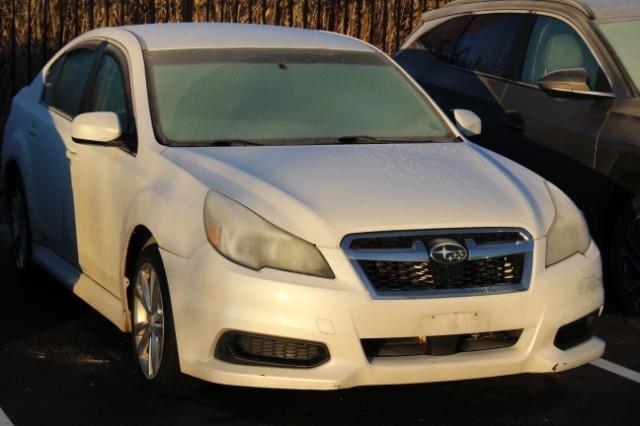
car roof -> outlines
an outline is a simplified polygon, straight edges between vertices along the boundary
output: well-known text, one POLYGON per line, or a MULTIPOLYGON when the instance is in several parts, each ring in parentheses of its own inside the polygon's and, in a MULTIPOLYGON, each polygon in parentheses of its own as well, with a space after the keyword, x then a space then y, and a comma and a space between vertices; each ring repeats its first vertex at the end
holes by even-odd
POLYGON ((212 23, 163 23, 126 26, 121 28, 134 34, 140 41, 144 49, 151 50, 181 49, 222 48, 279 48, 326 49, 373 52, 375 50, 369 45, 356 39, 338 34, 324 31, 254 24, 212 23))
POLYGON ((527 7, 531 6, 538 10, 544 10, 546 6, 565 6, 571 8, 580 12, 591 19, 606 20, 640 17, 640 1, 636 0, 538 0, 534 1, 530 0, 456 0, 449 3, 439 10, 445 10, 463 5, 475 5, 474 10, 480 10, 486 6, 502 5, 504 7, 527 7))

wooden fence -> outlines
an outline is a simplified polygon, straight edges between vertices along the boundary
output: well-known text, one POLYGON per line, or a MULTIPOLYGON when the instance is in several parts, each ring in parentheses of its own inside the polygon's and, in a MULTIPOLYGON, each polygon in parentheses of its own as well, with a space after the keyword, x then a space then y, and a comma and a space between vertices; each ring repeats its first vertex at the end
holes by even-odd
POLYGON ((192 21, 197 22, 232 22, 270 24, 322 29, 340 32, 367 40, 387 52, 393 52, 416 24, 424 11, 438 7, 447 0, 0 0, 0 132, 4 126, 11 98, 19 89, 30 82, 50 56, 66 43, 83 32, 96 27, 125 25, 143 23, 192 21))

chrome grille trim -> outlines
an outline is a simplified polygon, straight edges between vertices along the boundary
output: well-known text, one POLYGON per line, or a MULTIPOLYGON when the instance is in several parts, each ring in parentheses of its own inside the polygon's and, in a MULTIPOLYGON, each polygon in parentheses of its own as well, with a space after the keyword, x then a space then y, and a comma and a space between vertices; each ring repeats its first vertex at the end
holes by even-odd
POLYGON ((356 260, 387 261, 404 262, 424 262, 429 260, 428 252, 425 245, 420 240, 413 243, 412 248, 406 249, 359 249, 343 248, 349 259, 356 260))
POLYGON ((460 297, 510 293, 526 291, 529 287, 531 279, 534 243, 531 234, 521 228, 463 228, 455 229, 407 231, 352 234, 345 237, 342 242, 341 247, 348 258, 373 299, 404 299, 427 298, 460 297), (428 251, 424 243, 417 238, 422 237, 454 236, 455 235, 464 235, 464 243, 469 253, 468 261, 493 258, 520 254, 524 255, 524 266, 519 283, 501 283, 473 288, 442 289, 432 290, 377 291, 371 283, 359 262, 366 261, 421 263, 426 264, 430 262, 428 251), (355 249, 351 248, 354 241, 376 238, 381 239, 394 237, 416 237, 410 248, 370 249, 359 248, 355 249), (507 243, 502 242, 479 244, 473 239, 473 234, 518 234, 522 239, 507 243))

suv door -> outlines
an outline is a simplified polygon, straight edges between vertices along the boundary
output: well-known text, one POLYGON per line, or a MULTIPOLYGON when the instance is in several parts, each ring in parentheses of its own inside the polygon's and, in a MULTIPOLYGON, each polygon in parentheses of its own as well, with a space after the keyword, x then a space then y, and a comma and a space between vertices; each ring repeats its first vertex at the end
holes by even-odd
POLYGON ((114 46, 105 44, 104 52, 100 55, 93 80, 89 82, 83 112, 111 111, 118 115, 123 133, 121 140, 126 146, 122 148, 75 143, 72 164, 72 177, 78 235, 79 260, 83 273, 95 281, 117 298, 122 298, 120 276, 122 255, 125 244, 122 239, 124 228, 125 210, 134 194, 138 192, 137 181, 137 140, 135 123, 130 93, 129 67, 124 54, 114 46))
MULTIPOLYGON (((601 96, 565 97, 553 96, 541 90, 537 84, 538 79, 548 73, 559 69, 582 68, 588 70, 590 89, 599 92, 611 92, 611 86, 603 70, 580 34, 567 22, 553 17, 541 15, 537 17, 529 39, 527 51, 518 80, 509 86, 502 103, 504 107, 520 124, 514 128, 521 134, 514 140, 501 140, 497 150, 540 174, 558 185, 571 196, 582 209, 589 212, 598 207, 592 202, 596 199, 593 195, 599 183, 593 169, 598 135, 614 99, 601 96)), ((514 122, 505 122, 505 126, 515 126, 514 122)))
POLYGON ((76 229, 69 161, 70 154, 73 150, 73 143, 70 135, 72 119, 79 111, 87 80, 95 61, 97 45, 87 45, 73 49, 57 60, 48 70, 40 104, 34 110, 34 117, 29 130, 31 141, 35 175, 38 184, 28 190, 34 191, 31 215, 35 225, 33 231, 36 244, 49 248, 73 266, 78 267, 78 253, 76 239, 76 229))
POLYGON ((497 139, 511 136, 511 129, 506 129, 500 124, 506 119, 504 111, 500 103, 511 78, 519 67, 519 63, 524 53, 524 46, 532 17, 527 13, 487 13, 489 14, 466 15, 451 18, 424 33, 414 45, 400 52, 395 58, 428 92, 446 112, 457 108, 471 109, 483 119, 483 133, 472 139, 491 147, 497 139))

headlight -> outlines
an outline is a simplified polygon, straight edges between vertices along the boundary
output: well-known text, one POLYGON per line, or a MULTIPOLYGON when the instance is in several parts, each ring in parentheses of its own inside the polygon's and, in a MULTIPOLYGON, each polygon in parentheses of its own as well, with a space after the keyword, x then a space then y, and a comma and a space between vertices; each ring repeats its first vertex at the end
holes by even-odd
POLYGON ((305 274, 328 278, 333 278, 334 276, 324 257, 314 245, 292 235, 268 222, 251 210, 226 196, 211 190, 206 196, 204 214, 205 227, 208 239, 213 246, 224 256, 237 263, 252 269, 258 270, 266 267, 305 274))
POLYGON ((555 216, 554 221, 546 236, 546 266, 548 267, 568 258, 577 253, 584 253, 588 250, 591 240, 588 226, 581 211, 575 205, 570 198, 554 185, 548 182, 544 182, 552 199, 555 209, 555 216))

